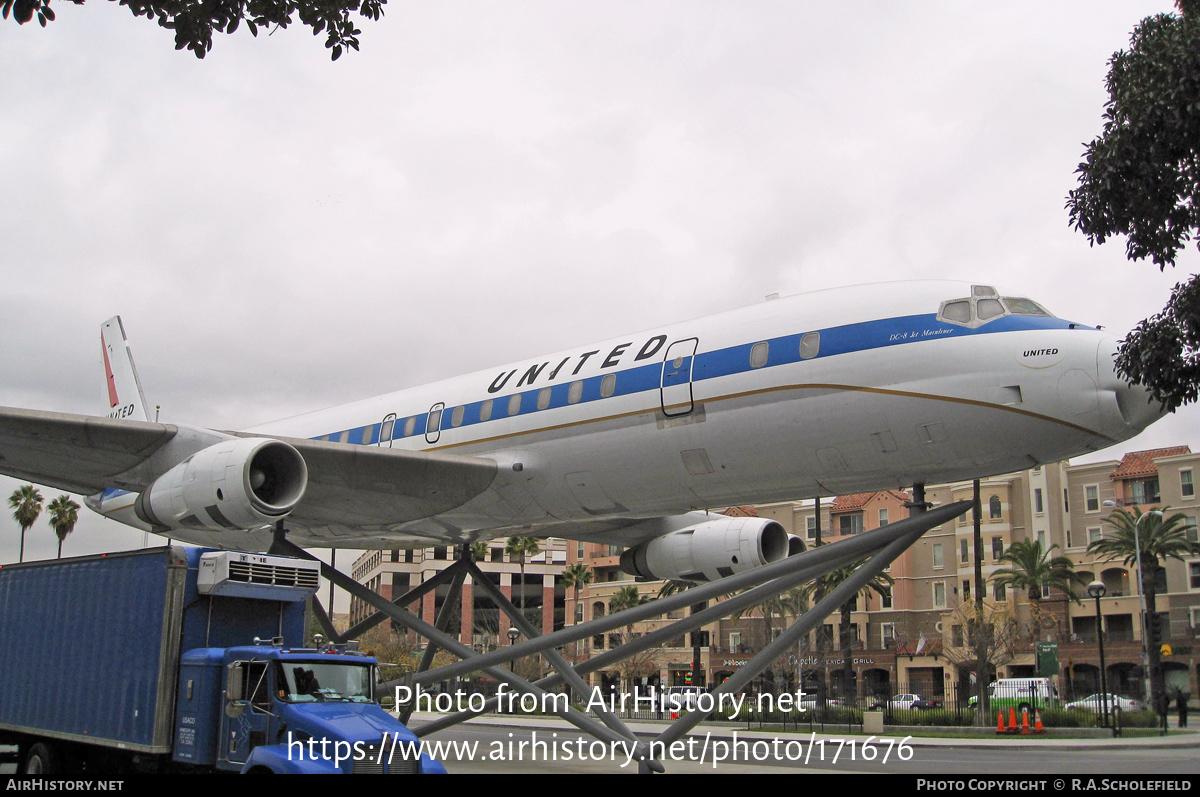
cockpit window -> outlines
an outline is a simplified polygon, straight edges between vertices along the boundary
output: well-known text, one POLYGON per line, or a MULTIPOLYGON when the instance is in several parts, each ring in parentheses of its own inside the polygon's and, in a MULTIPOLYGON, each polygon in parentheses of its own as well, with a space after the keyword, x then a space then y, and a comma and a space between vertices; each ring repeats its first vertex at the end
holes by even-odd
POLYGON ((991 298, 986 299, 982 299, 977 302, 977 309, 979 320, 988 320, 1004 314, 1006 310, 999 300, 991 298))
POLYGON ((1034 315, 1052 317, 1052 314, 1035 302, 1026 298, 1014 297, 1000 297, 992 286, 972 285, 970 297, 950 299, 942 303, 938 316, 939 320, 974 328, 997 318, 1009 315, 1034 315))
POLYGON ((1004 297, 1003 301, 1006 305, 1011 313, 1021 315, 1026 315, 1047 316, 1052 317, 1051 313, 1037 303, 1026 298, 1016 297, 1004 297))
POLYGON ((939 317, 945 320, 958 323, 967 324, 971 322, 971 308, 969 300, 961 300, 949 302, 945 304, 939 317))

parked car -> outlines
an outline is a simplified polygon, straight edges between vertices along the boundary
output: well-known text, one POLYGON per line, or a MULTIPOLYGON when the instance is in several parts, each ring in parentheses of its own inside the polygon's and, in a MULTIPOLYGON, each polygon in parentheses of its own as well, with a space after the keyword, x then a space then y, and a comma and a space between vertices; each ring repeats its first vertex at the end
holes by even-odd
POLYGON ((894 710, 901 709, 924 709, 936 707, 934 701, 923 699, 920 695, 909 693, 907 694, 899 694, 885 700, 878 700, 870 706, 870 710, 880 710, 890 708, 894 710))
MULTIPOLYGON (((1088 696, 1080 700, 1065 704, 1065 709, 1072 710, 1087 711, 1097 713, 1103 713, 1103 693, 1096 693, 1088 696)), ((1117 708, 1123 711, 1138 711, 1144 707, 1139 701, 1109 693, 1107 697, 1107 707, 1110 712, 1117 708)))
MULTIPOLYGON (((796 708, 803 710, 814 710, 822 707, 822 703, 815 694, 805 693, 796 703, 796 708)), ((823 703, 824 707, 831 709, 838 709, 847 707, 845 701, 839 698, 826 698, 823 703)))
POLYGON ((698 686, 675 686, 659 689, 659 706, 662 711, 672 711, 681 712, 690 711, 696 708, 699 695, 708 692, 707 688, 698 686))

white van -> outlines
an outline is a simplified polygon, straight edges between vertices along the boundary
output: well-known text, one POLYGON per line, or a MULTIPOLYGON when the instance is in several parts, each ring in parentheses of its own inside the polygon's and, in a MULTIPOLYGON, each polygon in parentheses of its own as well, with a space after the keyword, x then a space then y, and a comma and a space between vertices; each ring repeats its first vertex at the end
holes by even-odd
MULTIPOLYGON (((1059 693, 1051 678, 1042 677, 1035 678, 1015 678, 999 679, 988 686, 989 706, 993 710, 1013 708, 1018 711, 1057 707, 1061 705, 1059 693)), ((972 697, 969 704, 974 706, 977 698, 972 697)))

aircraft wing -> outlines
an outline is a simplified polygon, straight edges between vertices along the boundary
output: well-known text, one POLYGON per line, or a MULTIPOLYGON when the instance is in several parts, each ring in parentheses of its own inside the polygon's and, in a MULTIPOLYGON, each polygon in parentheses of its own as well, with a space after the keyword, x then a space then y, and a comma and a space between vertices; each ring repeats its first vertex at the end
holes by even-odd
POLYGON ((486 490, 495 478, 497 466, 494 460, 435 452, 422 452, 266 435, 252 435, 238 432, 238 436, 271 438, 290 444, 301 453, 309 470, 308 486, 304 497, 288 518, 305 525, 339 524, 349 526, 372 526, 387 525, 425 518, 455 509, 486 490))
POLYGON ((178 429, 172 425, 61 413, 0 407, 0 473, 84 495, 97 493, 109 487, 142 489, 145 485, 128 485, 117 477, 142 463, 176 435, 178 429))
MULTIPOLYGON (((240 437, 271 437, 290 444, 300 452, 308 469, 308 489, 290 517, 308 526, 335 522, 352 526, 380 526, 411 521, 454 509, 489 488, 498 468, 493 460, 465 456, 226 432, 240 437)), ((94 494, 113 487, 136 492, 144 490, 152 477, 138 467, 179 434, 175 425, 0 407, 0 473, 79 494, 94 494)))

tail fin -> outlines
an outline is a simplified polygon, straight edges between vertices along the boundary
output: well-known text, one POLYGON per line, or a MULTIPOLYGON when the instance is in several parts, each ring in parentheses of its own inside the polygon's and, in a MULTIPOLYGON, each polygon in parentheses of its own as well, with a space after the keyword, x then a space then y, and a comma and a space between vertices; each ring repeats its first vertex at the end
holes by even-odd
POLYGON ((120 317, 115 316, 102 324, 102 345, 111 418, 143 420, 149 421, 148 408, 120 317))

